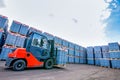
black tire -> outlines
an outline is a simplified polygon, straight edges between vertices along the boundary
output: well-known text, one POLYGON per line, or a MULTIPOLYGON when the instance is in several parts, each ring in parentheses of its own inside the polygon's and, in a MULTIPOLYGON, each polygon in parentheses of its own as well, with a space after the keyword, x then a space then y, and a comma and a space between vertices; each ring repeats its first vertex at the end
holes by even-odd
POLYGON ((24 60, 18 60, 14 62, 13 65, 13 70, 16 71, 23 71, 25 67, 26 64, 24 60))
POLYGON ((44 64, 44 68, 46 69, 50 69, 53 68, 53 63, 54 65, 53 59, 47 59, 44 64))

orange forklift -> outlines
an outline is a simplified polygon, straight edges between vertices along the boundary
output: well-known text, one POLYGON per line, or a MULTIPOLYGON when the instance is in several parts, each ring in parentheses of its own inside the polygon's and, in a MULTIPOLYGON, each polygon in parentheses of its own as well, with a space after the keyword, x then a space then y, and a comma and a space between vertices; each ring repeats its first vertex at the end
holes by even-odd
POLYGON ((54 40, 48 40, 47 37, 41 34, 35 32, 31 32, 33 33, 29 34, 25 42, 25 47, 23 48, 16 48, 11 51, 13 52, 8 54, 8 59, 6 60, 6 64, 4 65, 8 68, 12 68, 15 71, 21 71, 25 69, 26 68, 36 67, 40 67, 42 66, 46 68, 46 69, 50 69, 53 68, 53 65, 56 65, 56 57, 57 51, 54 50, 54 40))

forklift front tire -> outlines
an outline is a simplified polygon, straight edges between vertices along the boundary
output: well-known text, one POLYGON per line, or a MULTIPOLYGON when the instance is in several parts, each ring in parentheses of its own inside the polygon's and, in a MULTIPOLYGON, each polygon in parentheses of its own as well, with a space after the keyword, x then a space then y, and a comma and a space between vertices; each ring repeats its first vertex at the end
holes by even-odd
POLYGON ((54 59, 47 59, 44 64, 45 69, 49 69, 53 68, 53 63, 54 65, 53 60, 54 59))
POLYGON ((13 65, 13 70, 16 71, 23 71, 25 67, 26 64, 24 60, 18 60, 14 62, 13 65))

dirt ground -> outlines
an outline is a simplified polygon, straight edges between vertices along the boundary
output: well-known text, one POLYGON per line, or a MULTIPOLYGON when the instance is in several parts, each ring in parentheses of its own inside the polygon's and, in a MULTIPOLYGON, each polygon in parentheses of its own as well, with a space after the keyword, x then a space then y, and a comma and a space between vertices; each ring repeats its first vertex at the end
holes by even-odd
POLYGON ((5 68, 5 61, 0 61, 0 80, 120 80, 120 69, 115 69, 100 67, 91 65, 81 64, 68 64, 67 63, 66 68, 55 68, 48 70, 42 68, 38 68, 26 69, 23 71, 12 71, 11 69, 5 68))

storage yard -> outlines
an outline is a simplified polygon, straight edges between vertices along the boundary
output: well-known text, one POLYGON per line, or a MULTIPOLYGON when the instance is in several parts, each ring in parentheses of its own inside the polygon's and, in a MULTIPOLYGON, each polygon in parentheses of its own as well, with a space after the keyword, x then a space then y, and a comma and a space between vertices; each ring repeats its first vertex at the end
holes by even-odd
POLYGON ((39 80, 119 80, 120 78, 120 54, 120 46, 118 42, 116 42, 108 43, 108 45, 92 46, 84 47, 80 45, 74 43, 63 39, 57 36, 55 36, 52 34, 46 32, 42 32, 42 31, 29 26, 25 24, 14 20, 11 25, 8 26, 8 18, 5 16, 0 15, 0 58, 0 79, 3 80, 13 80, 11 79, 18 80, 34 80, 32 79, 39 80), (37 32, 37 33, 45 35, 49 40, 54 40, 55 44, 54 44, 56 51, 57 49, 56 60, 56 65, 66 65, 66 67, 64 68, 55 68, 48 70, 46 70, 42 68, 35 68, 25 69, 25 71, 17 72, 10 70, 12 69, 5 68, 5 60, 7 60, 8 56, 8 54, 12 52, 14 48, 23 48, 25 44, 25 42, 28 36, 31 32, 37 32), (10 27, 10 30, 8 30, 8 27, 10 27))

